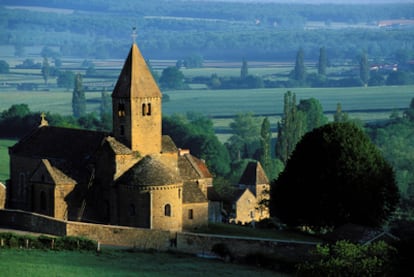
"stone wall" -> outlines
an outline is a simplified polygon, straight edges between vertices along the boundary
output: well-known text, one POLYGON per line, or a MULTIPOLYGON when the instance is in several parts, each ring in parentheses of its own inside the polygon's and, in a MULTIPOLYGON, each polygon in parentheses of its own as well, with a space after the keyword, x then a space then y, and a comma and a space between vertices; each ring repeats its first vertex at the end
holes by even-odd
POLYGON ((313 249, 317 243, 313 242, 288 241, 280 240, 265 239, 201 234, 182 232, 175 233, 167 231, 129 227, 108 225, 104 225, 58 220, 54 218, 46 216, 18 210, 10 210, 0 209, 0 226, 14 229, 60 236, 80 236, 95 240, 102 244, 130 247, 134 247, 140 249, 156 249, 160 251, 172 250, 192 254, 204 254, 208 255, 213 254, 212 251, 213 246, 220 243, 225 244, 234 258, 239 258, 251 254, 259 253, 276 255, 287 259, 300 260, 308 255, 310 249, 313 249))

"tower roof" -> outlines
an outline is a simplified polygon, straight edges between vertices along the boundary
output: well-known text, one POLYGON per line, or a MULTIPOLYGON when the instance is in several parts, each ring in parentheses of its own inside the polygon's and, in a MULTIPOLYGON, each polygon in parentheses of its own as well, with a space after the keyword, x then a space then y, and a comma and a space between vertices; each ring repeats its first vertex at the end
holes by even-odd
POLYGON ((269 182, 268 178, 259 161, 255 162, 249 162, 239 182, 239 184, 249 185, 252 186, 259 184, 268 184, 269 182))
POLYGON ((158 86, 153 78, 152 74, 148 67, 146 62, 141 53, 139 49, 135 43, 133 43, 127 58, 125 62, 120 75, 112 93, 112 97, 125 98, 159 97, 161 97, 161 93, 158 86))

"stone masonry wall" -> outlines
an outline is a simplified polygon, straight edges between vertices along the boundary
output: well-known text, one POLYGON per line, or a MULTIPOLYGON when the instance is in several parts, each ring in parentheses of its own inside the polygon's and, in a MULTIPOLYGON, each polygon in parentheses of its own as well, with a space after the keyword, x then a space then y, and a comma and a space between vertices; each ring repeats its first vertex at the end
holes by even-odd
POLYGON ((134 247, 140 249, 156 249, 160 251, 165 251, 169 249, 185 253, 194 254, 213 254, 212 249, 215 244, 222 243, 226 245, 234 258, 244 257, 249 254, 261 253, 262 254, 271 254, 296 260, 300 260, 308 255, 310 249, 314 248, 317 243, 311 242, 306 242, 251 238, 201 234, 181 232, 175 233, 167 231, 156 230, 119 226, 91 224, 87 223, 57 220, 54 218, 28 212, 16 210, 10 210, 0 209, 0 226, 21 230, 60 236, 80 236, 95 240, 102 244, 130 247, 134 247))

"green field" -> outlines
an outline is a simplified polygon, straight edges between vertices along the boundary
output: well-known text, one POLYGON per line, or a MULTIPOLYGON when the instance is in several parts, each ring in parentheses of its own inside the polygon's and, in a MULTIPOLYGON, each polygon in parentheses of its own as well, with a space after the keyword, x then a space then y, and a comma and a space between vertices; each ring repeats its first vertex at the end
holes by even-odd
POLYGON ((233 264, 214 260, 201 259, 188 255, 156 252, 152 253, 132 252, 112 250, 104 250, 99 254, 88 252, 55 251, 11 249, 0 249, 0 260, 1 276, 33 276, 84 276, 193 276, 286 276, 273 271, 265 270, 259 268, 233 264))
POLYGON ((5 182, 9 177, 9 162, 8 147, 11 146, 17 142, 14 140, 12 140, 0 139, 0 182, 5 183, 5 182))

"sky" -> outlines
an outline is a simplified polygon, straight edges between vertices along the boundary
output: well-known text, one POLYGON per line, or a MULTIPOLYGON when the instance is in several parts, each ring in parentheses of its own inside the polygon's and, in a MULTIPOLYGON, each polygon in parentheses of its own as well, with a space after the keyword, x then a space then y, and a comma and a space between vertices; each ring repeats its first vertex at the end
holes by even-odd
POLYGON ((343 4, 348 4, 352 3, 357 4, 363 4, 361 3, 368 4, 389 3, 413 3, 414 5, 414 0, 204 0, 207 1, 217 1, 238 2, 266 2, 271 3, 269 2, 276 3, 308 3, 315 4, 322 3, 343 4))

